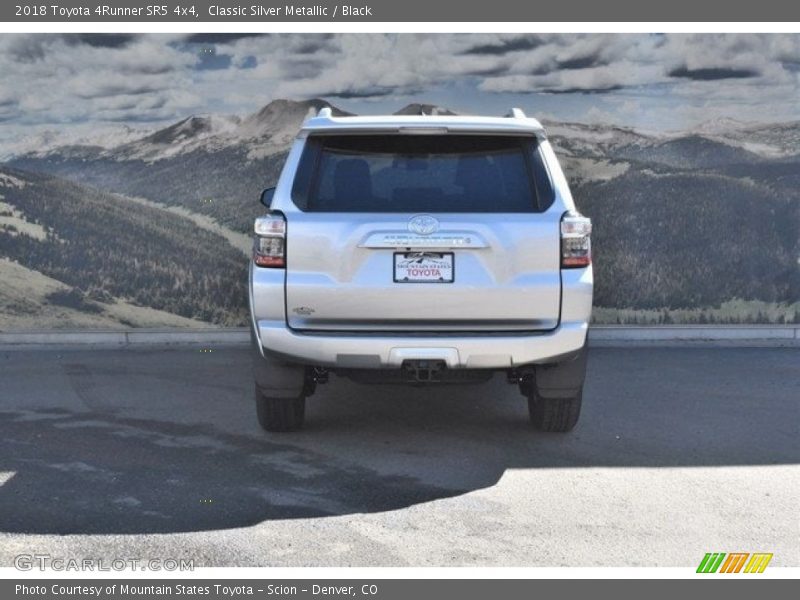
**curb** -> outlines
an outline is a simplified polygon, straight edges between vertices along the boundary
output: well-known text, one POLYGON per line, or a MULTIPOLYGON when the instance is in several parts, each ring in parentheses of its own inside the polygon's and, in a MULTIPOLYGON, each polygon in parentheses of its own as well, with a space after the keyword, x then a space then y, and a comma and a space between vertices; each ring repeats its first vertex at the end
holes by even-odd
POLYGON ((222 344, 249 344, 250 340, 249 328, 227 328, 225 329, 154 329, 103 331, 99 330, 93 331, 67 330, 0 332, 0 347, 7 349, 11 348, 61 346, 93 346, 116 347, 143 346, 172 346, 222 344))
POLYGON ((592 326, 589 332, 589 343, 595 346, 634 345, 638 343, 670 345, 675 343, 733 345, 749 346, 754 345, 787 346, 800 345, 800 325, 721 325, 717 326, 695 325, 629 326, 592 326))
MULTIPOLYGON (((598 325, 590 328, 589 343, 595 347, 669 345, 681 344, 688 345, 759 346, 800 346, 800 325, 726 325, 716 326, 676 325, 650 326, 598 325)), ((75 330, 63 330, 0 332, 0 348, 6 350, 57 347, 84 347, 99 346, 117 348, 141 346, 234 345, 245 345, 250 343, 249 328, 216 328, 212 329, 142 329, 97 331, 75 330)))

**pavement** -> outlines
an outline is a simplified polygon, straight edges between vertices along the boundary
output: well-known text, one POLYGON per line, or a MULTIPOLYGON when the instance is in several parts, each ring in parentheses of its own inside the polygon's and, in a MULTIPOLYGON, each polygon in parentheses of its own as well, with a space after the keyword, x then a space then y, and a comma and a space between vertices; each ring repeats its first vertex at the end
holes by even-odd
POLYGON ((334 377, 308 401, 306 429, 292 434, 266 434, 256 424, 247 348, 225 345, 210 347, 0 351, 0 566, 11 566, 18 553, 44 553, 69 558, 186 558, 207 566, 695 566, 706 552, 773 552, 772 566, 800 566, 800 405, 800 352, 795 348, 592 348, 581 422, 572 434, 542 434, 529 428, 524 398, 500 376, 485 385, 424 388, 361 385, 334 377))

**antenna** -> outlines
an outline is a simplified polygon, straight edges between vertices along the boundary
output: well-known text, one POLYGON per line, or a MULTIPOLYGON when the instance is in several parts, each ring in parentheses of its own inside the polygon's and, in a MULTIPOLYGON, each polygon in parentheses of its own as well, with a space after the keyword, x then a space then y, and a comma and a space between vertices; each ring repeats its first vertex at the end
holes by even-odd
POLYGON ((509 113, 505 116, 508 118, 523 119, 527 118, 525 114, 522 109, 516 107, 511 109, 509 113))
POLYGON ((331 107, 324 107, 319 110, 319 111, 317 116, 321 118, 331 118, 332 116, 332 111, 331 107))

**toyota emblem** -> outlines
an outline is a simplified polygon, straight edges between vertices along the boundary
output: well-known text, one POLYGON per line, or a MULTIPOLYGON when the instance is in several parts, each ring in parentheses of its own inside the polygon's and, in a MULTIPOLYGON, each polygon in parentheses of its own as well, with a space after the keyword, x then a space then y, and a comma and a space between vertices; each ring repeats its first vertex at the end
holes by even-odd
POLYGON ((408 230, 419 235, 429 235, 438 231, 439 227, 439 221, 434 217, 430 215, 418 215, 410 218, 408 225, 408 230))

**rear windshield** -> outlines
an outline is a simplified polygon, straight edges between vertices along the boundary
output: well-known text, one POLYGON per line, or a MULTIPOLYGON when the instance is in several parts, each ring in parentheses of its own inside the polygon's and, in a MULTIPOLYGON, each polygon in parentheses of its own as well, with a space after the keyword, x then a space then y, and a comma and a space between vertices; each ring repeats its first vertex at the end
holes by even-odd
POLYGON ((294 203, 302 210, 312 212, 430 212, 524 213, 545 211, 553 201, 553 191, 535 138, 514 136, 455 135, 313 135, 307 141, 292 191, 294 203))

